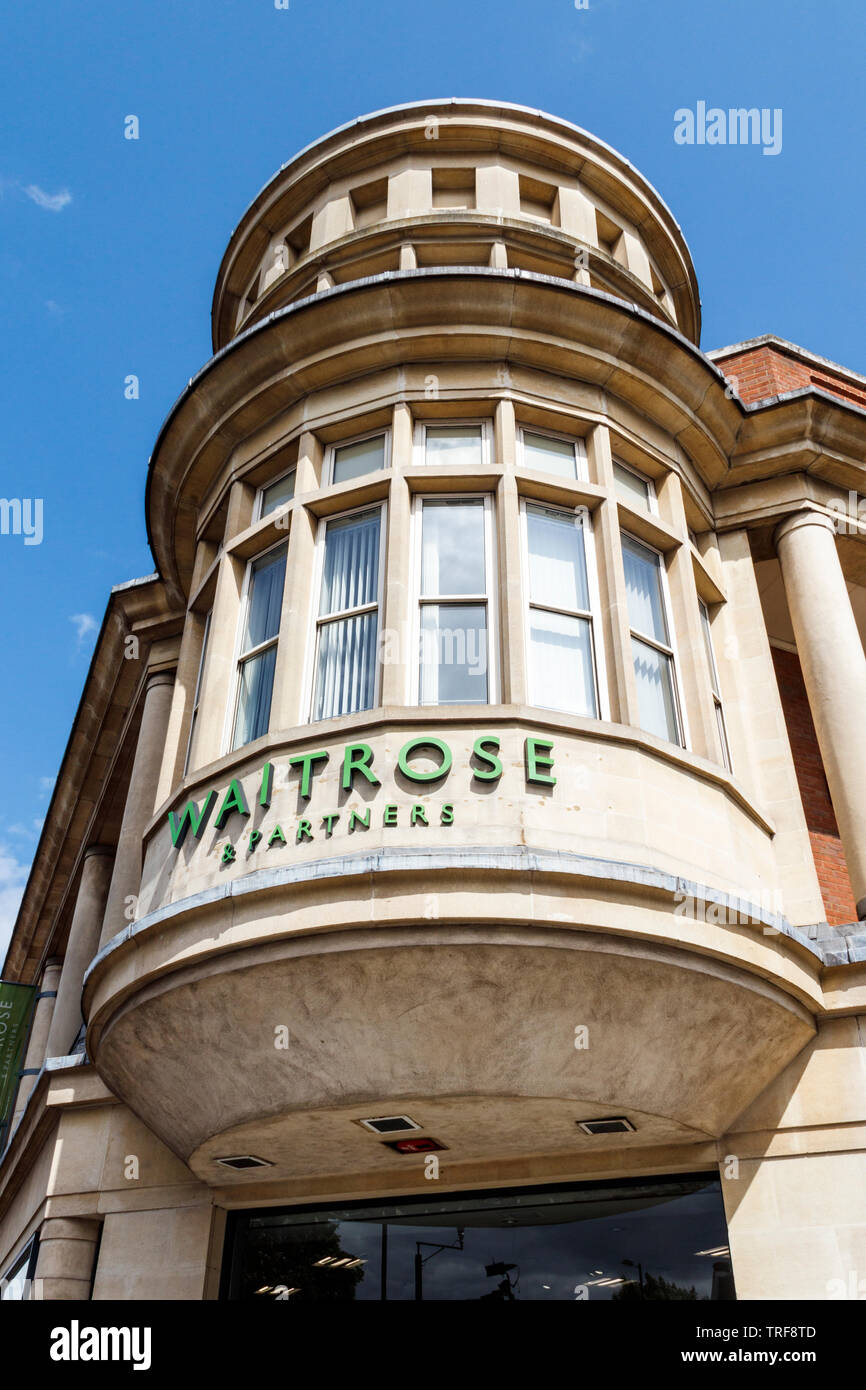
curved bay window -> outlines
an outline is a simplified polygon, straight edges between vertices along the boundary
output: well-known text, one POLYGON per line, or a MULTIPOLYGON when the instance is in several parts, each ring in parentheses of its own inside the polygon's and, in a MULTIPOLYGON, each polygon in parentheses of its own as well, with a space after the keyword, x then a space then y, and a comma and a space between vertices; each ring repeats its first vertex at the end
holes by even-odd
POLYGON ((321 574, 316 632, 312 718, 318 720, 373 708, 378 698, 378 664, 377 657, 382 566, 380 551, 384 532, 381 506, 323 522, 320 532, 320 558, 321 574))
POLYGON ((430 497, 418 499, 416 514, 418 573, 419 672, 418 697, 420 705, 486 704, 494 698, 492 687, 493 616, 490 598, 493 588, 492 504, 490 497, 430 497))
POLYGON ((528 649, 530 702, 541 707, 592 717, 599 716, 599 682, 594 636, 593 612, 598 610, 594 564, 591 558, 591 528, 586 508, 570 511, 526 502, 523 506, 528 594, 528 649))
POLYGON ((286 567, 287 546, 285 542, 250 563, 247 570, 242 608, 241 642, 238 656, 237 689, 231 748, 236 749, 267 733, 269 724, 286 567))

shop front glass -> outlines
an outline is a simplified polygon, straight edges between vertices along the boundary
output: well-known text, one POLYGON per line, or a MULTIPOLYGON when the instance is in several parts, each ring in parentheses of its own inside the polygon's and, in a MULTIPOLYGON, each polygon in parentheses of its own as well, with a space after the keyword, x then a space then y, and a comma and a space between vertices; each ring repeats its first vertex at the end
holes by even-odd
POLYGON ((717 1175, 698 1174, 672 1178, 452 1195, 442 1200, 404 1199, 373 1203, 353 1203, 330 1209, 273 1209, 235 1213, 229 1221, 222 1297, 245 1301, 454 1300, 714 1300, 735 1298, 720 1185, 717 1175))

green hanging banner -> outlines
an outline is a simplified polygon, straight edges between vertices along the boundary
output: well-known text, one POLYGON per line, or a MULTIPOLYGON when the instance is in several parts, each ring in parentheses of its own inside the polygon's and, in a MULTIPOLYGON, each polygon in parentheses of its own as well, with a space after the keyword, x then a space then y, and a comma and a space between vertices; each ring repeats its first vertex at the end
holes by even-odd
POLYGON ((0 981, 0 1132, 5 1132, 11 1113, 17 1086, 19 1070, 22 1064, 30 1020, 37 991, 35 986, 23 985, 0 981))

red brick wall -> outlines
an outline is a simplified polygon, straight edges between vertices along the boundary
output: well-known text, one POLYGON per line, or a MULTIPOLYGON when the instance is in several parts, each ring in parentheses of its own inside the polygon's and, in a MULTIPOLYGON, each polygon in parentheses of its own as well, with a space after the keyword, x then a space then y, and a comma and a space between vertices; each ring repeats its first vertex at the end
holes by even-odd
POLYGON ((814 386, 823 389, 839 398, 866 407, 866 389, 836 376, 830 371, 793 356, 769 345, 765 345, 723 358, 715 358, 715 362, 727 378, 736 377, 739 396, 744 402, 749 403, 791 391, 814 386))
POLYGON ((797 654, 773 648, 772 652, 780 694, 819 882, 828 923, 835 925, 857 921, 857 913, 844 856, 797 654))

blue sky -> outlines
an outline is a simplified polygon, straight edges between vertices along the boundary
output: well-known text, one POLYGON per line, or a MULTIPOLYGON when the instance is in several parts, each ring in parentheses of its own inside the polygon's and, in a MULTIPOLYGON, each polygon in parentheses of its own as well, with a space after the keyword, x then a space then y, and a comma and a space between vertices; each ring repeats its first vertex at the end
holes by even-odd
POLYGON ((43 498, 43 542, 25 547, 22 536, 0 535, 6 681, 0 690, 0 748, 6 791, 0 816, 0 952, 24 883, 111 585, 153 571, 143 518, 144 472, 159 425, 184 384, 210 356, 209 311, 213 284, 225 243, 247 204, 275 170, 303 145, 364 111, 434 96, 477 96, 535 105, 584 126, 624 153, 660 191, 684 229, 697 268, 703 300, 705 350, 771 331, 866 373, 862 101, 866 14, 861 0, 724 0, 591 0, 583 11, 570 0, 436 0, 290 0, 286 11, 267 0, 151 0, 143 3, 55 0, 51 6, 6 6, 0 66, 0 297, 3 347, 0 497, 43 498), (675 110, 697 104, 783 109, 783 146, 775 158, 753 146, 679 146, 673 139, 675 110), (140 140, 123 139, 124 117, 139 117, 140 140), (140 377, 140 399, 124 399, 124 377, 140 377))

